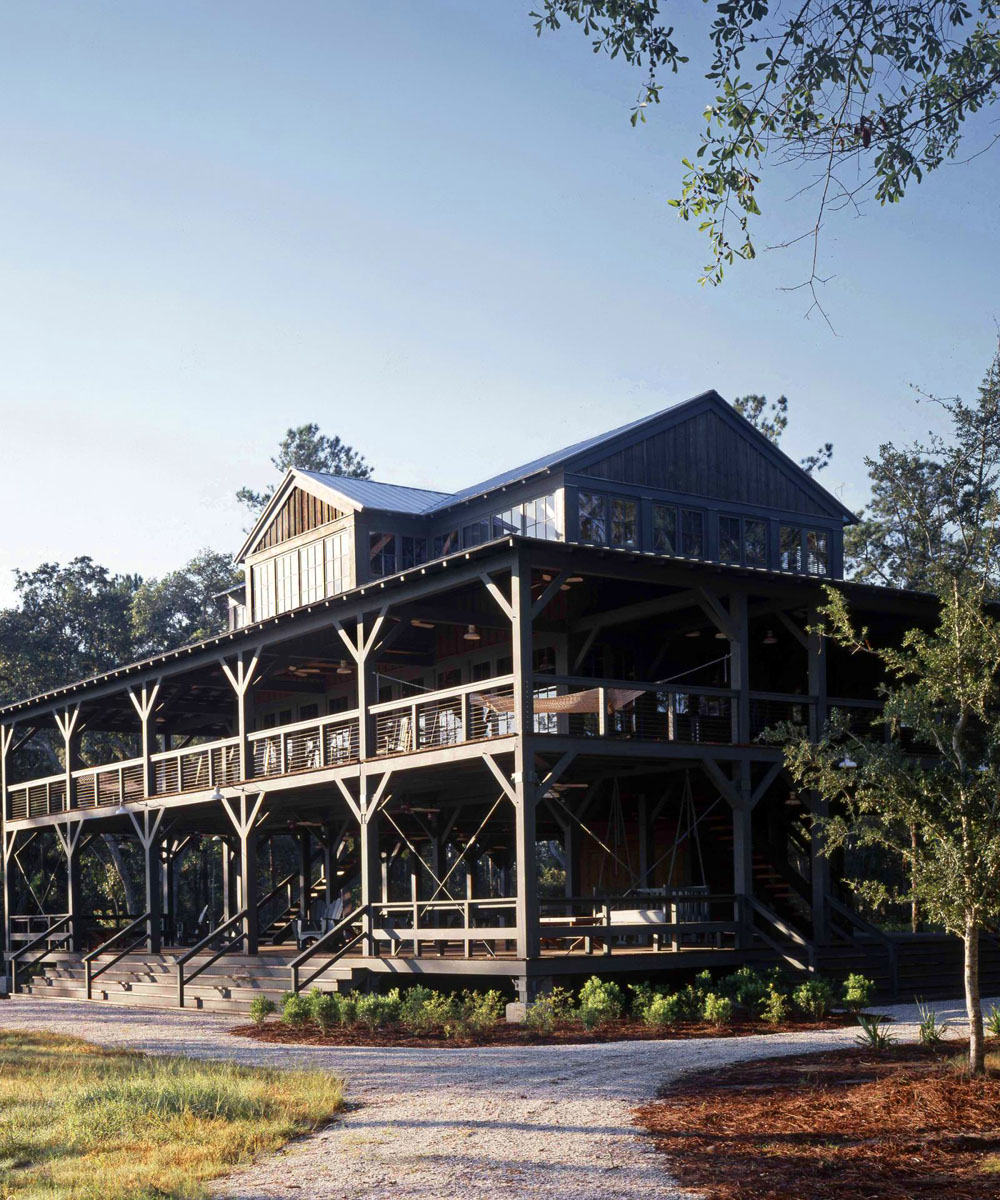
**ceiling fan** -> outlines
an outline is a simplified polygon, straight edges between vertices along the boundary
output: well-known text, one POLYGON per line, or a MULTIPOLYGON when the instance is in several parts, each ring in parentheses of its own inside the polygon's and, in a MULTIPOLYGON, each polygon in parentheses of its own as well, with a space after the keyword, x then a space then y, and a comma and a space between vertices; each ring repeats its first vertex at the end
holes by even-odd
POLYGON ((287 673, 297 677, 305 677, 322 674, 321 668, 313 666, 299 666, 292 664, 287 667, 287 673))

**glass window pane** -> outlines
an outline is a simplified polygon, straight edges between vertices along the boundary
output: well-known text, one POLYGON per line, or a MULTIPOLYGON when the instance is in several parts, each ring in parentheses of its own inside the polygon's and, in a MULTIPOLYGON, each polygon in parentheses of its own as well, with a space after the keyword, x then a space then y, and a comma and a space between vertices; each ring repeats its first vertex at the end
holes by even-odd
POLYGON ((620 497, 612 497, 611 502, 611 541, 612 545, 624 547, 634 547, 637 543, 637 506, 636 501, 620 497))
POLYGON ((423 537, 402 536, 399 540, 400 546, 400 569, 408 569, 427 561, 427 539, 423 537))
POLYGON ((345 530, 327 537, 324 542, 325 558, 325 583, 326 595, 330 596, 338 594, 351 588, 352 578, 350 544, 350 532, 345 530))
POLYGON ((653 504, 653 548, 654 552, 667 555, 673 555, 677 553, 677 510, 671 506, 653 504))
POLYGON ((372 578, 377 578, 396 572, 396 539, 393 533, 369 532, 369 547, 370 573, 372 578))
POLYGON ((525 514, 525 532, 529 536, 551 540, 559 539, 559 535, 555 494, 550 494, 526 502, 524 506, 525 514))
POLYGON ((252 572, 253 604, 254 619, 262 620, 275 615, 273 578, 274 566, 273 560, 253 567, 252 572))
POLYGON ((433 542, 433 552, 435 558, 449 554, 458 549, 458 541, 459 535, 457 530, 452 530, 444 534, 435 535, 433 542))
POLYGON ((275 561, 276 577, 275 605, 277 613, 288 611, 298 606, 299 600, 298 552, 293 552, 279 556, 275 561))
POLYGON ((323 542, 319 540, 299 549, 299 570, 301 594, 301 603, 306 604, 314 603, 324 597, 323 542))
POLYGON ((478 545, 489 540, 489 520, 485 518, 474 522, 463 527, 462 533, 463 547, 469 547, 478 545))
POLYGON ((808 573, 827 576, 829 569, 828 535, 826 531, 817 531, 809 530, 807 534, 807 553, 808 573))
POLYGON ((719 558, 721 562, 729 564, 739 564, 741 560, 741 522, 740 518, 721 516, 719 520, 719 558))
POLYGON ((699 558, 703 557, 704 551, 704 514, 698 510, 690 510, 684 509, 681 516, 682 525, 681 530, 681 550, 684 556, 699 558))
POLYGON ((780 566, 782 570, 796 572, 801 571, 801 531, 799 527, 783 525, 780 528, 780 566))
POLYGON ((521 534, 523 530, 523 515, 520 505, 493 516, 492 521, 492 537, 498 537, 507 536, 513 534, 521 534))
POLYGON ((603 495, 596 493, 579 491, 579 539, 584 542, 603 543, 607 542, 606 515, 606 501, 603 495))
POLYGON ((767 543, 766 522, 762 520, 749 519, 744 522, 744 544, 745 562, 747 566, 766 567, 767 563, 767 543))

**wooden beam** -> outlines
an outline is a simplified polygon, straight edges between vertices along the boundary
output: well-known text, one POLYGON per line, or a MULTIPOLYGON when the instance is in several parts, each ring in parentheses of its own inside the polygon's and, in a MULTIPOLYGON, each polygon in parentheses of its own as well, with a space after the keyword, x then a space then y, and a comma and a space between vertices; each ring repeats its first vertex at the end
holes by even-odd
POLYGON ((665 614, 698 605, 702 589, 691 589, 663 597, 659 597, 600 613, 590 615, 575 621, 571 627, 573 632, 582 632, 592 629, 634 621, 665 614))

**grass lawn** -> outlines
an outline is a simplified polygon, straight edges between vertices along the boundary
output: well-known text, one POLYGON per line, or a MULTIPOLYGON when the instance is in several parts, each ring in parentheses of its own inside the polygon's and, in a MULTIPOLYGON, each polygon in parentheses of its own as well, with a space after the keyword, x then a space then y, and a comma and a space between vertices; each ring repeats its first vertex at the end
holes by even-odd
POLYGON ((107 1049, 76 1038, 41 1033, 0 1031, 0 1199, 5 1200, 88 1200, 156 1200, 204 1197, 204 1183, 329 1121, 343 1107, 343 1081, 323 1072, 277 1071, 107 1049))

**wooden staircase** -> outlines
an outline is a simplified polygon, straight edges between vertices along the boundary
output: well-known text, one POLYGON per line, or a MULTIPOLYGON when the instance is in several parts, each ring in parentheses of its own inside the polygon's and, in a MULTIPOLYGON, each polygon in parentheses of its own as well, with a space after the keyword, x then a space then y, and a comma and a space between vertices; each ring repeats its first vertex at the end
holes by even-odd
MULTIPOLYGON (((264 995, 280 1006, 282 996, 288 990, 290 977, 288 965, 297 952, 292 949, 251 956, 236 954, 226 955, 211 965, 191 983, 185 985, 185 1008, 225 1013, 247 1013, 254 998, 264 995)), ((100 976, 93 984, 92 999, 115 1004, 167 1008, 177 1007, 176 967, 173 953, 153 954, 141 950, 128 955, 100 976)), ((22 993, 38 997, 87 1000, 85 968, 82 955, 64 952, 49 956, 43 970, 18 990, 22 993)), ((343 990, 352 987, 355 972, 350 967, 337 965, 324 973, 317 985, 328 991, 343 990)), ((192 968, 199 964, 196 957, 191 963, 192 968)))

